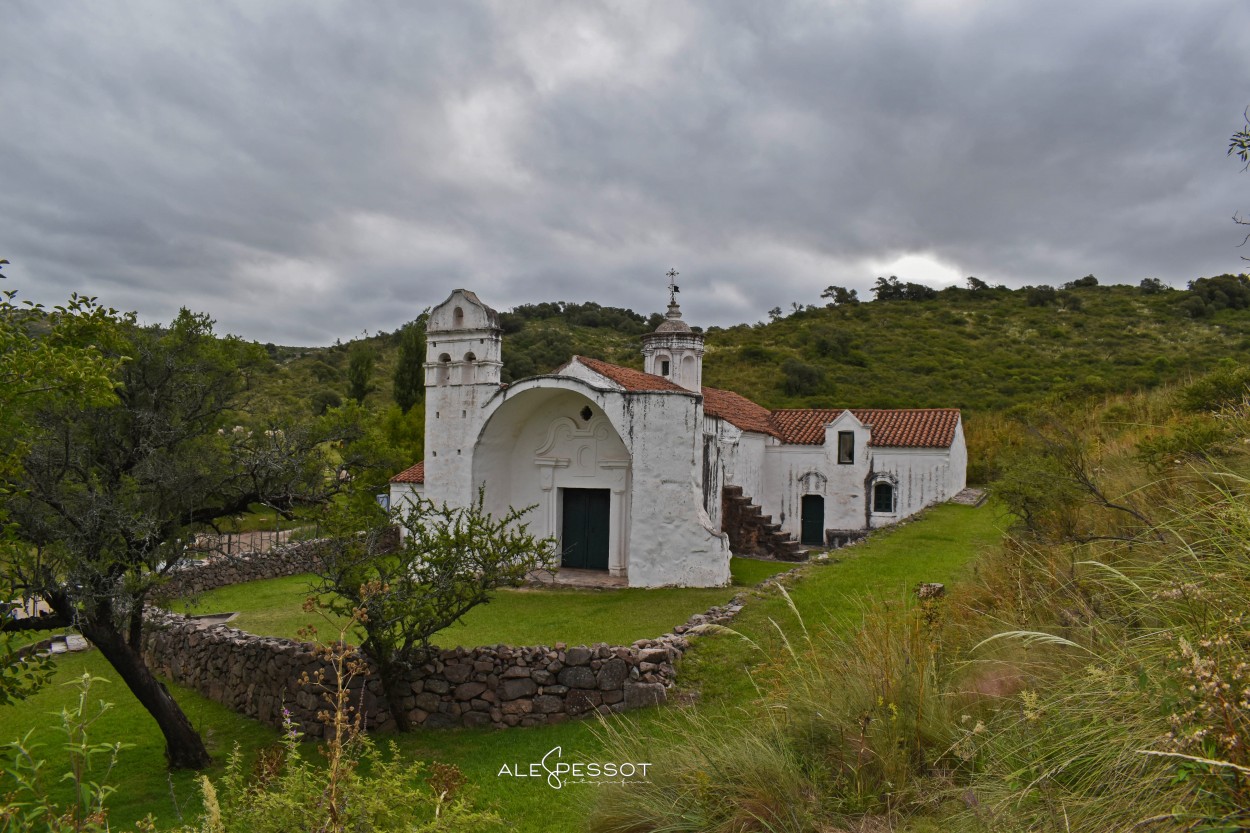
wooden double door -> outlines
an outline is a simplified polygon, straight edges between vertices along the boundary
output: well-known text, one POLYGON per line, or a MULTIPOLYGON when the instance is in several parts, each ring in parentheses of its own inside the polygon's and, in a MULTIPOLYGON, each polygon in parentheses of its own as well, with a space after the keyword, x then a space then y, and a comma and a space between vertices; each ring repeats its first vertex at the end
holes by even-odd
POLYGON ((561 490, 562 498, 562 516, 561 531, 562 567, 599 570, 609 570, 610 512, 610 489, 598 489, 566 488, 561 490))

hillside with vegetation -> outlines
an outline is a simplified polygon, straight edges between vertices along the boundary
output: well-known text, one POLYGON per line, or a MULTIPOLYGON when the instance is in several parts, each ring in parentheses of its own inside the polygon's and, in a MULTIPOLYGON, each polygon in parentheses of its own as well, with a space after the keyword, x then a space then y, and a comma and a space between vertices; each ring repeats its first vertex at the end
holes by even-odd
MULTIPOLYGON (((1225 275, 1195 280, 1187 290, 1172 289, 1149 279, 1136 286, 1101 286, 1091 275, 1058 288, 1043 286, 1009 290, 969 278, 970 288, 935 289, 881 278, 872 303, 861 303, 850 291, 830 286, 826 305, 793 305, 788 315, 774 308, 769 321, 707 330, 704 376, 707 385, 734 390, 768 407, 959 407, 974 415, 1051 401, 1147 389, 1208 371, 1227 359, 1238 360, 1250 352, 1250 278, 1225 275)), ((366 409, 381 414, 393 409, 396 372, 400 362, 405 333, 410 334, 409 356, 424 357, 423 316, 403 328, 321 348, 265 347, 271 362, 255 381, 265 407, 277 415, 318 413, 358 397, 366 409)), ((662 317, 588 303, 547 302, 522 306, 502 314, 504 382, 553 371, 575 353, 641 369, 640 335, 655 329, 662 317)), ((388 415, 392 435, 408 435, 405 447, 418 455, 420 408, 414 413, 388 415)))

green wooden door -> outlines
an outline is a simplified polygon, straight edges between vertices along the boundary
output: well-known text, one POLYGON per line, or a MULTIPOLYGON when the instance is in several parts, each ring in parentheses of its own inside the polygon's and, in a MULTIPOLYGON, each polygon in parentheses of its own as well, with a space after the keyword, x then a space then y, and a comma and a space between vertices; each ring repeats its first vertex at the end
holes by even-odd
POLYGON ((824 498, 819 495, 803 495, 801 509, 801 543, 805 545, 818 546, 823 546, 825 542, 824 517, 824 498))
POLYGON ((610 511, 610 491, 606 489, 562 489, 563 513, 561 542, 563 567, 603 570, 608 570, 608 554, 610 511))

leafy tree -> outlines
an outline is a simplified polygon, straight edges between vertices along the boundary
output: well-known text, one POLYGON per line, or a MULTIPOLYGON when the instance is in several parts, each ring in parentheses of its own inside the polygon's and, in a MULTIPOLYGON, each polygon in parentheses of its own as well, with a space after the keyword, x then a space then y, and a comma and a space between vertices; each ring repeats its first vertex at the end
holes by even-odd
POLYGON ((530 509, 511 509, 501 518, 492 517, 483 507, 484 495, 480 490, 476 502, 465 508, 438 507, 423 499, 385 515, 366 496, 337 520, 343 531, 324 552, 317 593, 329 595, 328 608, 340 616, 358 616, 366 636, 362 648, 376 665, 392 715, 401 731, 411 728, 402 700, 412 692, 404 682, 404 671, 423 663, 430 653, 432 636, 459 621, 472 608, 489 601, 496 587, 519 585, 531 571, 552 566, 555 560, 555 540, 536 538, 521 520, 530 509), (397 550, 388 546, 392 523, 399 523, 403 533, 397 550))
POLYGON ((982 280, 973 276, 969 276, 966 281, 968 291, 975 293, 985 291, 990 289, 989 284, 982 280))
POLYGON ((363 404, 365 398, 373 389, 371 380, 376 360, 376 354, 366 343, 356 343, 351 349, 348 372, 349 396, 359 404, 363 404))
POLYGON ((397 362, 393 378, 393 398, 405 415, 418 402, 424 397, 424 370, 423 365, 426 349, 423 316, 402 328, 397 362))
POLYGON ((859 301, 856 290, 840 286, 831 285, 821 293, 821 297, 830 300, 829 306, 838 306, 859 304, 859 301))
POLYGON ((783 388, 787 394, 793 396, 814 394, 819 392, 824 382, 824 373, 818 368, 804 363, 796 359, 788 359, 782 364, 783 388))
POLYGON ((929 300, 937 297, 937 292, 932 288, 921 284, 910 282, 901 282, 897 276, 890 276, 889 278, 879 277, 872 290, 877 301, 918 301, 929 300))
POLYGON ((1031 307, 1039 307, 1051 305, 1057 302, 1057 292, 1053 287, 1046 285, 1038 286, 1026 286, 1021 289, 1026 293, 1026 304, 1031 307))
POLYGON ((1062 288, 1066 290, 1095 287, 1099 285, 1097 279, 1094 275, 1090 274, 1079 279, 1063 284, 1062 288))
POLYGON ((1158 278, 1145 278, 1139 283, 1139 287, 1142 293, 1148 295, 1160 294, 1167 291, 1171 288, 1158 278))
MULTIPOLYGON (((0 455, 0 476, 5 478, 16 469, 33 427, 26 417, 33 407, 59 398, 88 404, 114 401, 108 372, 116 366, 88 338, 108 322, 116 312, 100 307, 93 298, 73 295, 67 304, 49 311, 36 304, 15 304, 16 290, 0 292, 0 432, 6 439, 0 455), (85 347, 74 343, 76 336, 84 339, 85 347)), ((53 666, 45 659, 26 655, 13 646, 11 633, 0 634, 0 706, 26 698, 49 679, 53 666)), ((24 545, 15 539, 6 514, 9 501, 16 497, 10 485, 0 485, 5 501, 0 502, 0 558, 24 551, 24 545)), ((0 601, 0 618, 17 630, 21 623, 13 618, 16 605, 0 601)), ((22 595, 0 574, 0 600, 9 600, 22 595)), ((0 258, 0 268, 9 262, 0 258)))
POLYGON ((115 402, 90 404, 57 398, 27 412, 33 431, 18 468, 8 476, 9 514, 25 546, 6 551, 0 572, 23 596, 42 599, 52 612, 29 623, 47 628, 76 627, 101 653, 161 727, 171 768, 201 768, 210 762, 205 745, 172 696, 148 668, 141 653, 145 603, 162 578, 182 563, 185 540, 193 529, 262 501, 281 511, 325 496, 324 465, 309 431, 248 429, 233 423, 240 417, 233 408, 264 351, 234 338, 216 339, 209 318, 183 310, 167 329, 134 326, 130 319, 115 320, 99 333, 106 360, 115 360, 115 402))

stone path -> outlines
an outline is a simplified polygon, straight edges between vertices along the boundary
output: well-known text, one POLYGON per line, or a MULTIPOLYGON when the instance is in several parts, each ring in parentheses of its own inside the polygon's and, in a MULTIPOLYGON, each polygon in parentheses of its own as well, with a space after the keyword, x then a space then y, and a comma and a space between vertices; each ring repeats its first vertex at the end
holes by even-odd
POLYGON ((987 499, 987 495, 985 491, 981 489, 971 488, 966 488, 951 498, 950 502, 962 505, 977 507, 981 506, 987 499))
POLYGON ((625 576, 614 576, 606 571, 570 568, 561 568, 556 571, 538 570, 531 572, 527 577, 528 582, 539 585, 548 586, 583 588, 612 589, 626 588, 629 582, 625 576))

